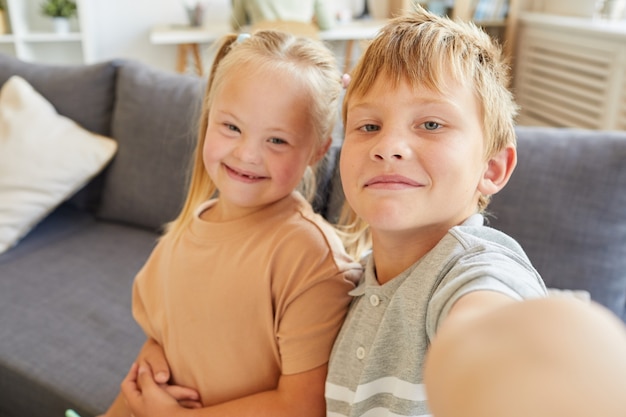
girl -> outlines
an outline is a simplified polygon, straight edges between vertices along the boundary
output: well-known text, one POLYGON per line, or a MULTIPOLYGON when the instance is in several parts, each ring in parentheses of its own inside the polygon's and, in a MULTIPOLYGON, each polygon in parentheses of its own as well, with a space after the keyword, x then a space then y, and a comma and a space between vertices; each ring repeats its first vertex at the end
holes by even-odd
POLYGON ((349 258, 333 229, 316 213, 296 189, 303 178, 310 183, 303 188, 312 191, 311 167, 322 158, 329 146, 341 84, 332 53, 319 43, 272 31, 262 31, 247 37, 228 35, 217 53, 208 82, 189 192, 181 214, 171 224, 137 277, 133 289, 133 315, 149 337, 162 347, 171 369, 172 384, 196 389, 202 408, 183 408, 171 394, 153 381, 137 383, 138 375, 152 372, 147 364, 135 364, 122 386, 122 394, 106 415, 165 417, 186 414, 230 416, 260 415, 318 416, 325 415, 324 384, 330 351, 350 301, 348 293, 360 276, 361 266, 349 258))

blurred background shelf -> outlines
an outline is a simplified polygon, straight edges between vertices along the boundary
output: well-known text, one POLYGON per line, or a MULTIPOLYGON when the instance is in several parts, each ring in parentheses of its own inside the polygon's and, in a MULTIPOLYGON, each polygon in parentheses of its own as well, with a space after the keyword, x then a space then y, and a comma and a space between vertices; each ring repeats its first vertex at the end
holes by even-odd
POLYGON ((3 0, 5 7, 4 13, 8 32, 0 35, 0 51, 15 56, 26 61, 56 64, 82 64, 95 62, 93 28, 91 21, 93 15, 91 11, 92 3, 96 0, 76 0, 77 6, 77 16, 70 18, 70 31, 66 33, 55 33, 52 19, 41 14, 41 0, 3 0))

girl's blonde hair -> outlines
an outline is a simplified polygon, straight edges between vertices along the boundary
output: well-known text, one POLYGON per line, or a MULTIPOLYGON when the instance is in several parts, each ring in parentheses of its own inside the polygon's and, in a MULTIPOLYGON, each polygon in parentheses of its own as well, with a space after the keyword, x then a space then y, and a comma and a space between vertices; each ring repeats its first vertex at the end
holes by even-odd
MULTIPOLYGON (((472 23, 454 21, 428 12, 418 6, 414 12, 392 19, 371 43, 361 57, 351 75, 351 79, 343 104, 343 121, 345 126, 348 102, 352 99, 366 95, 378 76, 383 76, 390 81, 390 89, 406 80, 410 85, 424 87, 443 93, 450 80, 472 88, 482 111, 482 126, 485 143, 485 157, 489 158, 509 145, 515 146, 514 120, 517 113, 517 107, 509 90, 509 67, 500 46, 483 31, 472 23)), ((339 222, 345 233, 344 240, 348 239, 349 253, 357 255, 368 246, 370 241, 368 227, 345 202, 339 222)), ((479 198, 478 211, 484 211, 489 203, 490 196, 483 195, 479 198)))
MULTIPOLYGON (((205 169, 203 159, 203 151, 210 110, 217 92, 224 83, 226 78, 235 75, 237 68, 244 66, 255 71, 278 71, 286 77, 291 77, 299 81, 310 105, 310 124, 302 129, 312 128, 317 139, 317 149, 325 145, 330 139, 336 119, 336 111, 341 90, 340 76, 333 53, 320 42, 306 38, 295 37, 286 33, 269 30, 262 30, 246 36, 231 34, 224 37, 218 47, 211 69, 202 105, 202 110, 198 130, 198 136, 187 196, 182 209, 177 218, 166 226, 166 231, 178 236, 192 220, 194 212, 201 203, 215 196, 218 190, 205 169)), ((308 167, 299 188, 310 201, 316 192, 314 170, 308 167)))

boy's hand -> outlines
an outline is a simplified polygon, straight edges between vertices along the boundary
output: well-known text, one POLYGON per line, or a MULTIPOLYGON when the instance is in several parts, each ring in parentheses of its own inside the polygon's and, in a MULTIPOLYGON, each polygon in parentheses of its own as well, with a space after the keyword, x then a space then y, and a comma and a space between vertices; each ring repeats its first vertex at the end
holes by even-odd
POLYGON ((139 363, 145 362, 153 374, 155 382, 171 396, 177 400, 182 407, 189 408, 201 408, 202 406, 198 392, 190 388, 168 384, 171 376, 169 366, 162 348, 154 339, 148 339, 141 350, 136 361, 139 363))
POLYGON ((180 406, 177 400, 155 382, 152 372, 148 364, 142 361, 141 364, 134 363, 121 385, 121 390, 127 404, 131 411, 131 415, 135 417, 173 417, 185 409, 180 406))

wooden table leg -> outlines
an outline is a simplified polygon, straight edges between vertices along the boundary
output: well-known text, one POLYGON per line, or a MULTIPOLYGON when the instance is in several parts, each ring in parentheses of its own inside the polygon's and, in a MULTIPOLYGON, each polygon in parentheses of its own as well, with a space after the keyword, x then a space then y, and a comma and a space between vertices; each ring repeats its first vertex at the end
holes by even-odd
POLYGON ((177 54, 176 71, 180 73, 184 73, 186 68, 187 60, 187 44, 179 44, 177 47, 177 54))
POLYGON ((354 40, 351 39, 346 41, 345 58, 344 69, 344 73, 349 73, 351 66, 352 54, 353 52, 354 40))
POLYGON ((202 76, 203 74, 203 68, 200 54, 199 49, 199 45, 196 43, 192 44, 190 44, 191 49, 195 65, 195 70, 198 75, 202 76))
POLYGON ((187 65, 188 55, 191 54, 194 66, 194 72, 198 75, 203 75, 203 68, 199 50, 199 46, 196 42, 192 44, 179 44, 177 49, 177 56, 176 71, 180 73, 184 73, 187 69, 187 65))

